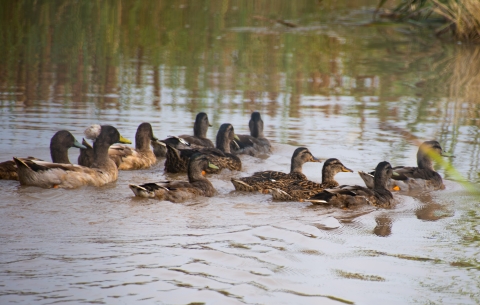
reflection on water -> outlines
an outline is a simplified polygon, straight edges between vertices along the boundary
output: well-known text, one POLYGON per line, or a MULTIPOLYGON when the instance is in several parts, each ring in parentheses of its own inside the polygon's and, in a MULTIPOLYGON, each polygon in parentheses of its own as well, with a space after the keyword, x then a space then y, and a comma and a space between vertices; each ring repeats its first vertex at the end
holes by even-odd
MULTIPOLYGON (((205 111, 214 125, 207 134, 213 140, 221 123, 231 122, 239 134, 248 133, 248 120, 252 110, 260 111, 265 122, 265 134, 274 144, 274 154, 265 160, 243 156, 243 173, 226 172, 210 178, 220 194, 213 198, 178 204, 133 198, 127 183, 165 180, 162 164, 145 171, 120 172, 118 182, 98 189, 50 190, 18 186, 16 182, 1 181, 0 222, 0 302, 40 303, 65 302, 108 303, 159 302, 167 304, 207 303, 294 304, 354 302, 360 304, 382 303, 397 304, 434 302, 472 304, 479 303, 478 270, 479 220, 476 208, 480 200, 464 192, 456 182, 446 181, 447 190, 417 197, 398 196, 396 209, 344 211, 301 203, 272 202, 267 195, 234 193, 229 178, 268 169, 287 171, 294 146, 305 145, 320 158, 336 157, 353 170, 371 170, 379 161, 388 160, 394 165, 414 165, 417 148, 411 140, 437 139, 447 151, 455 153, 454 165, 468 181, 479 184, 480 136, 480 50, 477 46, 447 45, 429 35, 411 35, 409 26, 372 24, 370 14, 378 1, 265 1, 257 2, 225 1, 67 1, 4 1, 0 3, 0 136, 0 161, 30 155, 49 160, 49 138, 59 129, 69 129, 78 139, 90 123, 111 123, 131 139, 141 121, 151 122, 158 137, 191 133, 196 112, 205 111), (298 25, 292 28, 270 20, 278 19, 298 25)), ((321 164, 305 165, 306 175, 320 182, 321 164)), ((337 178, 342 184, 363 182, 356 174, 339 174, 337 178)), ((78 151, 71 151, 69 160, 76 160, 78 151)))
POLYGON ((392 234, 392 219, 387 215, 389 214, 385 214, 383 215, 379 215, 379 216, 375 218, 376 225, 373 231, 374 234, 378 236, 386 237, 392 234))

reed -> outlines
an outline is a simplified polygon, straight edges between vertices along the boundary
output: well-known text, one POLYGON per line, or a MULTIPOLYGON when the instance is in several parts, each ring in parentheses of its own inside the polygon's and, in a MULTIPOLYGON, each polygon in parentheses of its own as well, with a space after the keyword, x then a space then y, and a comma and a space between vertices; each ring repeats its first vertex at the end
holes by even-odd
MULTIPOLYGON (((442 25, 436 29, 436 34, 440 36, 450 31, 456 40, 474 43, 480 43, 480 0, 402 0, 395 8, 393 12, 382 15, 398 20, 429 21, 437 19, 442 21, 442 25)), ((386 0, 380 0, 377 11, 388 1, 386 0)))

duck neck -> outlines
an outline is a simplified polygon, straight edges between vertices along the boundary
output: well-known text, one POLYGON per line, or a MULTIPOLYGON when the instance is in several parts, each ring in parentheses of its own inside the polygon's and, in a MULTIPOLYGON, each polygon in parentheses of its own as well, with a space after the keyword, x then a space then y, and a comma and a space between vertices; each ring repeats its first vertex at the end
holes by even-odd
POLYGON ((378 191, 378 190, 382 191, 387 189, 387 180, 384 174, 380 174, 378 175, 374 175, 374 189, 378 191))
POLYGON ((257 138, 262 138, 264 137, 263 130, 263 121, 255 121, 257 122, 251 121, 249 125, 250 131, 251 136, 257 138))
POLYGON ((303 162, 292 157, 291 164, 291 168, 290 173, 302 173, 302 170, 303 162))
POLYGON ((417 164, 420 169, 426 169, 434 171, 433 164, 432 160, 425 154, 423 153, 419 154, 421 153, 417 154, 417 164))
POLYGON ((207 126, 201 122, 197 123, 198 122, 195 122, 194 127, 194 136, 198 138, 206 138, 207 130, 208 130, 208 126, 207 126))
POLYGON ((68 147, 66 147, 57 143, 51 143, 50 148, 51 157, 53 162, 56 163, 60 163, 69 164, 70 162, 68 156, 68 147))
POLYGON ((325 165, 322 169, 322 184, 335 185, 339 186, 338 185, 338 182, 336 181, 334 177, 335 177, 336 173, 329 170, 328 170, 325 165))
POLYGON ((109 161, 108 151, 110 146, 111 145, 97 140, 93 145, 94 156, 93 154, 94 164, 98 167, 107 164, 109 161))
POLYGON ((208 180, 202 175, 202 171, 198 170, 198 168, 192 168, 191 165, 188 169, 188 178, 190 183, 192 183, 197 181, 208 180))
POLYGON ((216 148, 220 150, 225 153, 230 153, 230 143, 231 141, 226 137, 222 135, 217 138, 216 144, 216 148))
POLYGON ((135 137, 135 146, 136 150, 141 151, 146 151, 150 150, 150 148, 151 136, 148 134, 139 134, 138 131, 135 137))

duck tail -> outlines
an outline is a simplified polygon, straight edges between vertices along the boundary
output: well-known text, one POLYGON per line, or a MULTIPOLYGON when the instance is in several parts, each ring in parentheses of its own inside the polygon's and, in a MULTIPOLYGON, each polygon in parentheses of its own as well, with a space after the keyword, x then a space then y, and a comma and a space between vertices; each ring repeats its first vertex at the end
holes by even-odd
POLYGON ((246 191, 253 192, 254 190, 254 188, 250 185, 238 179, 236 179, 232 178, 231 181, 237 191, 246 191))
POLYGON ((313 199, 305 199, 302 201, 314 203, 315 204, 325 204, 329 202, 326 201, 321 199, 317 199, 311 198, 313 199))
POLYGON ((358 171, 359 176, 361 177, 365 184, 368 188, 373 189, 374 185, 374 176, 368 173, 362 171, 358 171))
POLYGON ((293 197, 286 192, 280 189, 276 188, 271 188, 270 191, 274 200, 293 200, 293 197))
POLYGON ((129 184, 129 187, 137 197, 150 198, 151 198, 154 196, 154 192, 152 197, 152 192, 151 192, 141 185, 129 184))

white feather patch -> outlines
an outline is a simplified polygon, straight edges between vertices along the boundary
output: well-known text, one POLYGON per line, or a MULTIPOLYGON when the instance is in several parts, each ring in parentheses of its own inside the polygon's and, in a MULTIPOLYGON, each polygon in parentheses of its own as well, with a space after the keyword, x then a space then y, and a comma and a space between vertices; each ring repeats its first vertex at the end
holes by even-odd
POLYGON ((100 135, 101 130, 101 126, 97 124, 93 124, 84 131, 85 136, 87 139, 94 140, 100 135))

